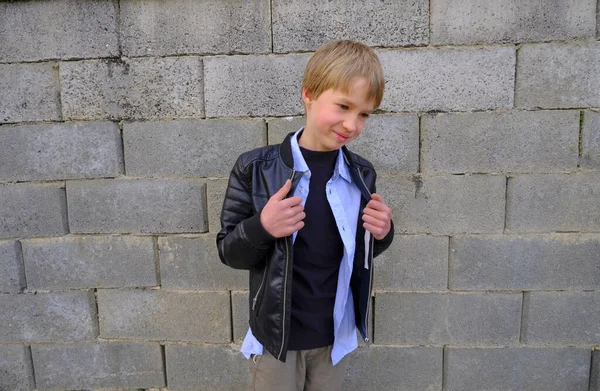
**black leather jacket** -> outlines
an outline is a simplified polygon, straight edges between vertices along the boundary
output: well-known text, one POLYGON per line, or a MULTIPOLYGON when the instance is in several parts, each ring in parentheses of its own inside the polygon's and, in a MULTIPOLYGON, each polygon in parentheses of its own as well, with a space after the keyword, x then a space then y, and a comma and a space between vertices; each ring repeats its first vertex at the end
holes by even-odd
MULTIPOLYGON (((292 188, 288 196, 292 196, 301 177, 294 170, 290 141, 293 132, 285 138, 282 144, 259 148, 242 154, 238 159, 230 175, 221 215, 222 230, 217 234, 216 241, 221 262, 233 268, 250 270, 249 295, 250 314, 249 321, 253 336, 275 357, 285 363, 290 324, 292 281, 292 236, 276 239, 265 230, 260 222, 260 213, 272 195, 276 193, 288 179, 292 179, 292 188)), ((371 295, 373 274, 372 259, 386 249, 392 242, 394 233, 393 224, 389 234, 382 241, 370 239, 369 248, 365 249, 365 230, 362 225, 362 216, 358 221, 354 266, 350 284, 354 300, 356 325, 363 338, 368 342, 368 316, 371 295), (364 267, 366 253, 369 269, 364 267)), ((353 181, 361 191, 361 205, 359 209, 361 214, 375 189, 376 173, 371 163, 342 147, 353 181)))

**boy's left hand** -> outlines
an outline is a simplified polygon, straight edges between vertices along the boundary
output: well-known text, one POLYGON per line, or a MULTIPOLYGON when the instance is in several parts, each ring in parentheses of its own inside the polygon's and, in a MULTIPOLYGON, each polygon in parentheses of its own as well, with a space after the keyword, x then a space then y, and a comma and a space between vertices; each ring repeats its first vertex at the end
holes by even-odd
POLYGON ((366 207, 363 211, 364 213, 362 217, 364 222, 363 227, 373 234, 374 238, 378 240, 383 239, 389 232, 391 228, 391 210, 384 202, 381 196, 377 193, 373 193, 372 198, 368 203, 366 207))

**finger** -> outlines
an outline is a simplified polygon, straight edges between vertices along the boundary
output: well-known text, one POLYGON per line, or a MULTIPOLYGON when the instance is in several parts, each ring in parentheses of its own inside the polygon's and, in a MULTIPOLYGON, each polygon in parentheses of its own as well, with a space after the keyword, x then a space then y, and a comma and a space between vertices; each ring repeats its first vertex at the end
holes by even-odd
POLYGON ((287 195, 291 189, 291 181, 289 178, 285 183, 272 197, 273 198, 279 200, 284 200, 287 195))
POLYGON ((372 225, 373 224, 368 223, 364 222, 366 223, 363 223, 363 227, 374 235, 376 234, 376 233, 380 228, 377 227, 372 225))
POLYGON ((385 203, 373 199, 367 203, 367 208, 370 208, 383 211, 388 210, 389 210, 389 208, 385 203))
POLYGON ((379 240, 383 238, 386 235, 383 235, 384 230, 383 229, 372 225, 368 223, 364 223, 363 226, 364 228, 373 234, 374 238, 379 240))
POLYGON ((305 212, 301 212, 301 213, 295 215, 290 218, 289 221, 291 225, 295 225, 296 224, 300 221, 304 220, 305 216, 306 218, 306 214, 305 212))
POLYGON ((286 223, 287 227, 285 233, 286 236, 290 235, 304 227, 304 223, 301 218, 300 220, 293 221, 291 220, 287 220, 286 223))
POLYGON ((293 207, 299 205, 301 205, 302 199, 303 201, 302 197, 298 196, 294 196, 282 200, 279 205, 283 208, 288 208, 293 207))
POLYGON ((302 221, 300 221, 294 225, 293 230, 290 234, 292 234, 294 232, 298 231, 304 227, 304 222, 302 221))
POLYGON ((300 204, 286 210, 289 211, 289 216, 295 216, 301 213, 303 213, 304 209, 304 207, 300 204))
POLYGON ((379 220, 386 220, 391 219, 391 215, 389 211, 385 210, 379 210, 371 208, 365 208, 363 211, 363 216, 368 215, 366 216, 371 216, 379 220))
POLYGON ((282 219, 288 219, 295 218, 298 214, 303 213, 303 209, 302 205, 300 205, 290 208, 285 208, 279 212, 279 216, 280 215, 282 219))
POLYGON ((363 215, 363 218, 362 218, 364 222, 374 226, 383 228, 386 224, 386 222, 384 221, 368 215, 363 215))
POLYGON ((384 202, 383 201, 382 197, 378 194, 376 193, 372 193, 372 199, 380 202, 384 202))

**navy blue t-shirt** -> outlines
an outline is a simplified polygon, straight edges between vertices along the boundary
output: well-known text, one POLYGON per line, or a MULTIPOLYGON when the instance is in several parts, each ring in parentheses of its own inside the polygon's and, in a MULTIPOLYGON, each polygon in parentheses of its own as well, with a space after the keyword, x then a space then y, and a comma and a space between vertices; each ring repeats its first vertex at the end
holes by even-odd
POLYGON ((343 255, 343 243, 326 195, 326 184, 332 176, 338 156, 339 150, 324 152, 313 151, 300 147, 303 156, 311 172, 309 184, 309 192, 305 205, 304 227, 297 233, 293 249, 293 273, 292 288, 291 329, 288 344, 288 350, 307 350, 334 344, 333 326, 333 311, 337 287, 338 272, 343 255))

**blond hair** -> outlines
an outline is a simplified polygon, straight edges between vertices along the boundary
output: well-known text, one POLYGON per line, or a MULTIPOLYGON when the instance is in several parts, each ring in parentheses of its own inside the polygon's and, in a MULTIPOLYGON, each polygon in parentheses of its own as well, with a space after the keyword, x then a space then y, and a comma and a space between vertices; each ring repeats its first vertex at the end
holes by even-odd
POLYGON ((311 95, 313 99, 317 99, 323 92, 329 89, 336 89, 348 94, 354 78, 364 78, 369 86, 368 99, 374 101, 376 108, 380 106, 383 96, 385 82, 383 75, 383 70, 376 54, 372 49, 362 43, 348 40, 339 40, 326 43, 319 48, 311 57, 306 67, 301 86, 311 95))

